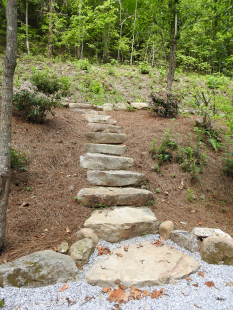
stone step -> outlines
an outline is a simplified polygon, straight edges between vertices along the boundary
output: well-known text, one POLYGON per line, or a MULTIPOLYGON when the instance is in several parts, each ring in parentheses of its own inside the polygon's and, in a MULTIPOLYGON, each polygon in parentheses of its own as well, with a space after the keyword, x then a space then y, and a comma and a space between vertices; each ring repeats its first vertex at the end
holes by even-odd
POLYGON ((96 171, 91 170, 87 171, 87 179, 90 184, 101 186, 119 186, 117 187, 126 186, 139 186, 145 182, 147 181, 147 177, 144 174, 136 172, 130 171, 121 170, 111 171, 96 171))
POLYGON ((89 104, 81 103, 69 103, 69 107, 71 110, 76 109, 91 110, 89 109, 94 110, 101 111, 103 110, 101 106, 89 104))
POLYGON ((86 120, 90 123, 98 123, 111 124, 115 124, 118 122, 115 120, 111 119, 111 117, 107 115, 91 114, 86 114, 85 116, 86 120))
POLYGON ((127 136, 124 134, 112 133, 94 132, 88 132, 90 133, 86 133, 86 137, 88 140, 89 141, 93 143, 108 144, 120 144, 124 143, 127 139, 127 136))
POLYGON ((85 148, 86 152, 93 153, 98 153, 114 155, 122 155, 127 149, 128 148, 124 145, 118 145, 100 144, 95 144, 89 143, 85 145, 85 148))
POLYGON ((83 168, 94 170, 124 170, 129 168, 133 166, 134 162, 135 161, 131 158, 127 157, 123 157, 93 153, 86 153, 85 155, 81 156, 80 157, 80 163, 83 168))
POLYGON ((121 129, 121 126, 116 126, 109 124, 93 123, 89 123, 89 130, 92 132, 98 132, 115 133, 120 133, 121 129))
POLYGON ((142 236, 143 233, 152 234, 158 234, 159 223, 154 214, 148 207, 141 207, 135 208, 126 206, 124 207, 115 207, 102 210, 97 210, 93 211, 90 218, 85 221, 84 226, 87 228, 91 228, 98 236, 100 238, 109 242, 117 242, 138 236, 142 236))
POLYGON ((99 113, 98 111, 89 109, 84 109, 72 108, 74 109, 70 109, 74 112, 80 114, 94 114, 98 115, 99 113))
POLYGON ((145 206, 148 202, 153 200, 153 195, 150 191, 142 189, 138 189, 129 187, 127 188, 105 187, 99 187, 95 188, 85 188, 80 190, 77 196, 78 201, 79 201, 84 205, 96 207, 103 206, 118 206, 116 205, 125 206, 145 206))
MULTIPOLYGON (((177 280, 187 277, 191 274, 197 272, 202 265, 192 257, 167 245, 157 246, 148 241, 144 242, 131 244, 128 248, 128 251, 125 251, 124 247, 114 249, 110 254, 104 255, 89 269, 86 275, 87 282, 91 285, 96 285, 102 287, 116 287, 116 280, 121 284, 127 287, 135 286, 139 288, 147 286, 164 286, 165 284, 172 283, 177 280)), ((153 307, 154 310, 157 307, 153 307)), ((163 306, 161 309, 165 309, 163 306)))

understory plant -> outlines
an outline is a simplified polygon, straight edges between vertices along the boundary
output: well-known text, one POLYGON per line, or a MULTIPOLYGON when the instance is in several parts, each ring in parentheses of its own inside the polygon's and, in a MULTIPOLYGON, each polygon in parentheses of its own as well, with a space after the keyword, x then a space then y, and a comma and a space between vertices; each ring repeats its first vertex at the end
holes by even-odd
POLYGON ((11 168, 19 168, 23 170, 24 170, 24 166, 28 160, 29 159, 25 156, 26 154, 25 152, 22 154, 14 148, 12 146, 11 151, 11 168))
POLYGON ((171 94, 166 94, 165 96, 161 96, 157 94, 154 94, 150 97, 152 97, 151 107, 151 111, 155 113, 156 115, 167 118, 168 117, 169 117, 173 118, 177 116, 179 112, 179 108, 178 105, 180 101, 177 96, 175 96, 171 94))

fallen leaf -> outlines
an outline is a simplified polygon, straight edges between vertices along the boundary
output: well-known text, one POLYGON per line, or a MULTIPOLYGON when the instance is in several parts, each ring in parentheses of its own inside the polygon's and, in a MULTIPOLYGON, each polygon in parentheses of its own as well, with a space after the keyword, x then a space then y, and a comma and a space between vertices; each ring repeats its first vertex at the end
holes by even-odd
POLYGON ((198 287, 198 283, 194 284, 191 285, 197 287, 198 287))
POLYGON ((144 291, 142 295, 142 298, 149 296, 151 296, 151 293, 149 291, 145 290, 144 291))
POLYGON ((233 282, 227 282, 226 285, 229 286, 233 286, 233 282))
POLYGON ((67 226, 66 231, 68 233, 72 233, 72 232, 67 226))
POLYGON ((126 290, 128 287, 121 284, 119 284, 119 288, 123 289, 121 290, 126 290))
POLYGON ((209 287, 214 287, 214 283, 211 281, 207 281, 209 282, 205 282, 205 286, 206 285, 209 287))
POLYGON ((67 284, 63 286, 59 291, 60 292, 62 292, 66 290, 69 286, 69 284, 67 284))
POLYGON ((78 265, 78 267, 82 272, 83 268, 81 265, 78 265))
POLYGON ((191 281, 191 278, 189 277, 184 278, 187 280, 185 281, 191 281))
POLYGON ((119 257, 123 257, 123 254, 119 253, 114 254, 117 255, 119 257))
POLYGON ((161 290, 155 290, 152 292, 151 299, 155 298, 159 299, 157 298, 162 297, 163 292, 163 288, 159 289, 161 290))
POLYGON ((198 222, 198 223, 201 227, 203 224, 203 222, 198 222))
POLYGON ((44 239, 46 236, 47 235, 45 235, 41 237, 40 240, 44 239))
POLYGON ((29 206, 29 203, 25 202, 23 203, 18 207, 25 207, 29 206))
POLYGON ((124 246, 124 251, 128 252, 128 250, 129 246, 124 246))
POLYGON ((110 250, 107 246, 106 248, 102 247, 99 245, 97 245, 98 253, 98 255, 103 255, 101 254, 107 255, 107 254, 112 252, 110 250))
POLYGON ((167 195, 169 195, 169 193, 167 191, 163 192, 167 195))
POLYGON ((204 277, 204 273, 200 271, 198 272, 198 276, 200 276, 204 277))
POLYGON ((139 289, 134 286, 131 286, 130 292, 130 296, 135 299, 139 300, 141 299, 141 295, 143 291, 139 289))
POLYGON ((179 225, 177 224, 179 223, 175 222, 174 221, 175 225, 179 225))
POLYGON ((115 289, 111 291, 108 292, 109 297, 108 300, 108 301, 113 302, 120 302, 124 301, 122 302, 127 302, 129 298, 129 293, 124 290, 123 290, 119 288, 120 289, 115 289))
POLYGON ((116 285, 117 284, 118 284, 122 281, 119 279, 117 279, 114 281, 116 285))
POLYGON ((197 306, 195 303, 194 306, 198 308, 202 308, 202 306, 197 306))
POLYGON ((106 293, 107 292, 111 290, 111 288, 110 287, 107 287, 103 288, 102 292, 106 293))

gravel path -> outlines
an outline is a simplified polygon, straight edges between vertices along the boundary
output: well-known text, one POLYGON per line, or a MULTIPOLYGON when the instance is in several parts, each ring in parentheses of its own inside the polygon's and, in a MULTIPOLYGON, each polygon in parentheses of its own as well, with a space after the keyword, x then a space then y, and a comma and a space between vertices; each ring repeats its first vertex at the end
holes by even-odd
MULTIPOLYGON (((212 310, 233 310, 233 266, 217 265, 209 265, 201 260, 199 253, 191 253, 178 246, 170 240, 164 242, 185 253, 190 255, 200 262, 202 266, 200 270, 204 272, 204 277, 197 274, 190 275, 191 281, 187 281, 184 279, 178 281, 174 284, 169 284, 164 286, 165 295, 158 299, 151 299, 151 297, 147 297, 140 300, 133 300, 120 305, 120 309, 131 310, 143 309, 152 310, 158 309, 163 310, 189 310, 193 309, 212 310), (211 280, 214 284, 214 287, 209 287, 204 283, 211 280), (197 283, 199 287, 192 286, 197 283)), ((117 309, 117 306, 107 300, 108 295, 101 292, 103 288, 90 286, 85 279, 85 275, 88 270, 99 258, 97 248, 91 257, 88 265, 84 266, 82 274, 83 278, 80 282, 70 283, 68 288, 63 292, 57 292, 62 288, 63 284, 33 289, 15 288, 10 287, 8 288, 0 289, 0 299, 4 298, 5 302, 4 310, 35 310, 56 309, 63 310, 88 309, 92 310, 105 309, 117 309)), ((104 247, 108 246, 111 249, 136 242, 151 241, 157 240, 160 235, 148 235, 144 237, 139 237, 113 244, 100 240, 99 244, 104 247)), ((150 292, 161 287, 144 287, 150 292)))

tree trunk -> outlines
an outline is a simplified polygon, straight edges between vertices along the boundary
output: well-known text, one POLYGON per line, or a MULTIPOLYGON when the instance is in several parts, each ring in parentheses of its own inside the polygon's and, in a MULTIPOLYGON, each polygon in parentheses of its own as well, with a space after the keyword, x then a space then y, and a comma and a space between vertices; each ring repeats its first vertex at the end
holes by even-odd
POLYGON ((49 5, 49 25, 48 42, 48 57, 52 57, 52 44, 53 28, 53 19, 52 15, 53 11, 53 0, 50 0, 49 5))
POLYGON ((132 44, 131 51, 130 63, 132 66, 133 62, 133 54, 134 50, 135 34, 136 19, 137 17, 137 0, 136 0, 135 11, 134 25, 133 32, 132 44))
POLYGON ((109 58, 108 43, 108 25, 105 25, 103 31, 102 37, 103 45, 103 63, 107 63, 109 62, 109 58))
POLYGON ((28 1, 26 1, 26 41, 27 53, 30 54, 29 44, 28 33, 28 1))
POLYGON ((177 35, 177 12, 175 9, 174 16, 174 35, 172 38, 172 30, 171 33, 170 49, 169 66, 169 72, 167 78, 167 94, 171 94, 172 83, 173 83, 175 73, 176 63, 176 53, 177 35))
POLYGON ((1 113, 1 124, 0 147, 0 250, 2 250, 4 245, 6 230, 6 214, 7 210, 9 193, 10 185, 10 180, 11 140, 12 112, 13 83, 14 72, 16 67, 17 45, 17 0, 7 0, 7 40, 6 53, 3 66, 2 96, 1 113))
POLYGON ((123 27, 122 20, 122 16, 121 18, 122 14, 121 6, 121 2, 122 1, 118 0, 119 1, 120 9, 120 14, 119 12, 120 16, 120 33, 118 46, 118 50, 117 63, 119 62, 120 56, 120 48, 122 33, 122 25, 123 27))

